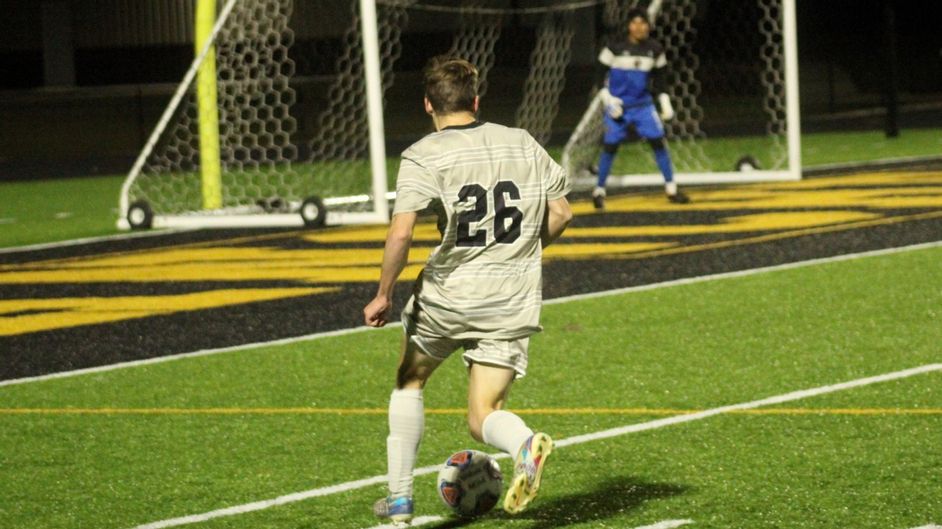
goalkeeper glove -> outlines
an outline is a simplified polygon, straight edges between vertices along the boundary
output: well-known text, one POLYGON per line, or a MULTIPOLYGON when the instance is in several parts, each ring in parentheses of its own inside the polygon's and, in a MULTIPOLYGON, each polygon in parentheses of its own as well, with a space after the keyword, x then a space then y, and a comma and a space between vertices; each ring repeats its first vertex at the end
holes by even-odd
POLYGON ((661 93, 658 97, 658 101, 660 108, 659 116, 662 121, 669 121, 674 118, 675 114, 674 110, 670 101, 669 95, 665 93, 661 93))
POLYGON ((603 87, 599 92, 602 102, 605 107, 605 110, 608 115, 614 119, 618 119, 621 118, 624 112, 623 103, 621 99, 611 94, 607 88, 603 87))

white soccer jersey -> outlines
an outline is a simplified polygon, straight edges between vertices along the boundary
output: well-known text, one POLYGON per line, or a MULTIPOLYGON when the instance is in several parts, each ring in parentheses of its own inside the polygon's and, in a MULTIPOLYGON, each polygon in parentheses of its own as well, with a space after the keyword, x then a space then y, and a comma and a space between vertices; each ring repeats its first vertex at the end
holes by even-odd
POLYGON ((420 211, 429 207, 438 212, 443 241, 432 253, 417 286, 414 298, 417 307, 407 307, 406 329, 424 335, 468 339, 476 338, 513 339, 528 336, 540 330, 539 318, 542 301, 541 232, 547 201, 564 197, 571 189, 566 173, 526 131, 488 123, 475 123, 461 127, 450 127, 425 137, 404 151, 397 181, 397 196, 393 213, 420 211))

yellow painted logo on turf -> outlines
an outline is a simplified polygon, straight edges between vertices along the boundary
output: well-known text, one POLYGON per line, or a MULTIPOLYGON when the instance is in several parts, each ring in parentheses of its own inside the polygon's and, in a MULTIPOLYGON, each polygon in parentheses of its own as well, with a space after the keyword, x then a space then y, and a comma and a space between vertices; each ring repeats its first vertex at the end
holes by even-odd
MULTIPOLYGON (((216 282, 243 283, 245 287, 177 295, 0 300, 0 336, 4 336, 256 302, 340 291, 341 283, 371 283, 379 280, 386 226, 360 226, 319 231, 283 233, 157 249, 0 266, 0 285, 216 282), (296 282, 295 288, 260 288, 258 282, 296 282), (313 248, 278 247, 277 240, 299 241, 313 248)), ((597 218, 608 225, 584 226, 578 220, 564 233, 564 239, 544 251, 545 261, 638 259, 760 243, 806 235, 898 223, 942 216, 942 173, 879 173, 694 191, 692 205, 671 205, 659 195, 628 195, 609 197, 605 212, 629 214, 641 212, 670 215, 677 211, 712 212, 713 223, 683 224, 670 221, 628 225, 597 218)), ((400 277, 406 281, 415 279, 440 237, 434 224, 422 224, 416 227, 409 263, 400 277)), ((592 215, 596 213, 589 202, 574 203, 576 215, 592 215)))
POLYGON ((278 289, 228 289, 176 295, 31 299, 0 300, 0 337, 84 325, 105 323, 248 303, 311 295, 340 290, 337 288, 282 288, 278 289))

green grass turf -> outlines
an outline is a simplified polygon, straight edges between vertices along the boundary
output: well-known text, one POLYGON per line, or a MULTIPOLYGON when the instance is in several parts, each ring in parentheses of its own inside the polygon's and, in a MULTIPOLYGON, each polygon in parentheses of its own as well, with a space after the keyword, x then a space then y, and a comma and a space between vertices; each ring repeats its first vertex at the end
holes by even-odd
MULTIPOLYGON (((841 132, 806 134, 802 136, 802 167, 810 167, 851 162, 867 162, 909 157, 938 156, 942 149, 942 132, 938 129, 910 129, 903 131, 898 138, 888 138, 880 131, 841 132)), ((762 168, 773 167, 772 152, 776 152, 768 138, 747 136, 703 140, 700 146, 713 171, 732 171, 740 157, 748 154, 754 156, 762 168)), ((613 165, 613 174, 656 173, 657 169, 649 147, 641 143, 634 143, 622 148, 613 165)), ((673 150, 683 149, 677 142, 670 142, 673 150)), ((678 171, 684 171, 685 167, 679 166, 678 171)))
MULTIPOLYGON (((942 302, 942 247, 550 305, 544 311, 545 332, 532 339, 530 375, 516 384, 509 401, 512 409, 601 407, 707 409, 939 362, 942 327, 938 324, 942 302)), ((694 527, 817 528, 910 528, 942 521, 942 454, 937 448, 942 416, 936 415, 729 415, 558 449, 538 502, 525 515, 512 519, 498 513, 470 525, 476 528, 635 527, 667 519, 694 519, 694 527)), ((0 415, 0 527, 122 527, 222 508, 379 475, 385 471, 385 418, 383 414, 0 415)), ((394 328, 0 388, 0 408, 261 408, 384 408, 388 398, 401 330, 394 328)), ((376 526, 368 507, 383 489, 377 485, 243 515, 217 519, 191 527, 351 528, 376 526)), ((942 372, 932 373, 787 403, 785 407, 942 409, 942 372)), ((529 424, 560 439, 661 417, 597 413, 524 415, 529 424)), ((488 449, 469 439, 462 414, 429 415, 418 465, 433 465, 460 448, 488 449)), ((452 359, 434 376, 425 394, 426 408, 464 408, 466 380, 460 361, 452 359)), ((417 478, 418 515, 446 515, 433 490, 433 475, 417 478)))
POLYGON ((10 182, 0 183, 0 194, 3 198, 0 210, 0 234, 0 247, 6 247, 65 240, 116 233, 116 224, 119 193, 124 177, 114 176, 10 182), (59 213, 67 213, 61 218, 56 218, 59 213))

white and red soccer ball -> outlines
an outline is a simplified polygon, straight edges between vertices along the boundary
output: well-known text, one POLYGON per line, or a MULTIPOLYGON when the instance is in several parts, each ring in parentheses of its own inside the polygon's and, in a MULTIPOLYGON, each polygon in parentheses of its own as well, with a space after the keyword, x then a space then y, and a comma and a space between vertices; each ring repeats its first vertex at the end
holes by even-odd
POLYGON ((437 490, 440 498, 457 516, 468 518, 483 515, 492 509, 500 499, 503 485, 500 467, 494 459, 484 452, 473 450, 462 450, 451 455, 445 462, 438 475, 437 490))

